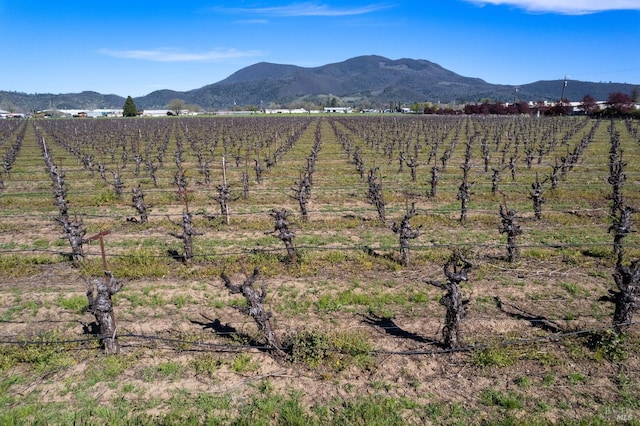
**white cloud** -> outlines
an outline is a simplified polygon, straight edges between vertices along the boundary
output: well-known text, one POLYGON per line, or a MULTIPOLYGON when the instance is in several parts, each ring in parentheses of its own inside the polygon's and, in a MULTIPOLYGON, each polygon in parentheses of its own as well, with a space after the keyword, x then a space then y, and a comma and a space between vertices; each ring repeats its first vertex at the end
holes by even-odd
POLYGON ((482 5, 488 4, 499 5, 508 5, 524 9, 530 12, 555 13, 573 15, 588 14, 616 10, 640 10, 640 0, 538 0, 466 0, 470 2, 482 5))
POLYGON ((101 54, 120 58, 133 59, 161 62, 211 62, 237 58, 248 57, 263 56, 265 52, 257 51, 241 51, 234 49, 230 49, 224 50, 218 49, 206 52, 196 53, 183 52, 178 49, 168 48, 160 48, 148 50, 120 50, 102 49, 98 51, 101 54))
POLYGON ((349 16, 366 14, 389 8, 389 4, 372 4, 358 7, 334 8, 328 5, 324 4, 309 2, 305 2, 283 6, 279 6, 259 8, 233 8, 225 9, 225 11, 235 13, 251 13, 271 16, 286 17, 321 16, 335 17, 340 16, 349 16))

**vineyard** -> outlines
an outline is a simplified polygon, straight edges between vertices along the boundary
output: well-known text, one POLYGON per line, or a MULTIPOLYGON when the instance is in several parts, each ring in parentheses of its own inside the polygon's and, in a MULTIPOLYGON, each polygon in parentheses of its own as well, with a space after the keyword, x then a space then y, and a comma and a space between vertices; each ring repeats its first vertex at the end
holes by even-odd
POLYGON ((136 119, 0 120, 0 333, 0 424, 31 423, 73 424, 477 424, 615 423, 640 421, 640 334, 632 312, 639 307, 640 241, 634 219, 640 206, 640 123, 636 120, 599 120, 581 117, 416 116, 418 115, 143 118, 136 119))

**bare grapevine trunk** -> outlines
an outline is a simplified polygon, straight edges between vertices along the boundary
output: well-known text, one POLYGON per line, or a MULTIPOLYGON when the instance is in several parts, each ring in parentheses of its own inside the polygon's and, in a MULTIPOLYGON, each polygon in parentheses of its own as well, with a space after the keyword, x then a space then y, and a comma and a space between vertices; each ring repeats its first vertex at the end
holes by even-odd
POLYGON ((378 213, 378 217, 381 222, 384 223, 386 222, 385 210, 385 204, 383 196, 382 184, 378 181, 379 175, 378 177, 379 168, 375 167, 370 169, 368 176, 368 182, 369 188, 367 197, 370 204, 372 204, 375 206, 378 213))
POLYGON ((138 187, 132 188, 132 200, 133 206, 137 211, 140 216, 140 222, 144 224, 148 222, 148 215, 147 210, 148 206, 144 203, 144 194, 139 184, 138 187))
POLYGON ((613 276, 619 291, 615 292, 611 291, 613 300, 615 304, 615 310, 613 318, 613 324, 618 332, 621 332, 623 328, 633 322, 634 311, 640 307, 640 300, 637 299, 640 294, 640 260, 636 260, 629 266, 618 264, 613 276))
POLYGON ((439 175, 439 171, 438 167, 434 166, 431 170, 431 184, 430 182, 431 187, 429 196, 432 198, 436 197, 437 191, 437 186, 440 178, 439 175))
POLYGON ((116 280, 110 271, 105 271, 105 277, 101 279, 96 279, 86 282, 87 290, 88 306, 87 311, 94 315, 99 325, 101 340, 106 354, 116 354, 120 352, 120 347, 117 338, 117 329, 111 297, 122 288, 122 283, 116 280))
POLYGON ((311 179, 308 171, 301 178, 300 180, 295 182, 296 187, 292 188, 295 194, 291 197, 298 201, 300 208, 303 221, 308 221, 308 212, 307 205, 309 201, 311 194, 311 179))
POLYGON ((443 283, 437 281, 429 280, 426 282, 448 292, 441 298, 440 303, 446 307, 445 324, 443 330, 443 334, 444 346, 451 349, 456 348, 461 346, 462 338, 460 330, 460 324, 466 313, 466 306, 470 301, 462 298, 462 292, 460 283, 468 280, 467 275, 472 266, 470 262, 463 258, 459 252, 455 252, 444 266, 444 271, 447 281, 443 283))
POLYGON ((538 178, 538 174, 536 172, 536 181, 531 185, 532 189, 530 192, 530 197, 533 201, 534 216, 536 220, 540 220, 542 218, 542 214, 541 205, 545 202, 545 198, 543 197, 543 193, 542 182, 540 182, 538 178))
POLYGON ((222 272, 221 277, 229 291, 233 294, 242 294, 245 298, 248 305, 244 308, 240 308, 241 311, 253 318, 257 325, 260 332, 265 338, 267 343, 277 355, 282 356, 286 355, 282 348, 280 343, 270 323, 270 319, 273 313, 267 311, 264 307, 267 292, 264 283, 259 292, 252 287, 259 275, 259 270, 256 268, 251 276, 246 279, 242 285, 234 285, 226 274, 222 272))
POLYGON ((295 263, 297 262, 297 253, 292 239, 295 237, 295 232, 289 229, 289 224, 287 220, 289 213, 286 209, 276 210, 274 209, 270 214, 274 219, 274 231, 267 231, 266 234, 273 234, 283 242, 287 251, 290 262, 295 263))
POLYGON ((459 187, 458 196, 457 194, 457 199, 461 201, 461 210, 460 217, 459 221, 464 225, 466 222, 468 207, 470 200, 471 191, 470 190, 471 185, 465 180, 464 180, 459 187))
POLYGON ((203 233, 196 231, 193 225, 193 221, 192 214, 186 210, 182 215, 182 224, 174 222, 169 218, 170 222, 177 226, 181 226, 183 230, 182 234, 171 232, 168 234, 183 241, 184 250, 183 261, 186 263, 190 263, 194 256, 193 251, 193 237, 198 235, 202 235, 203 233))
POLYGON ((409 262, 409 248, 410 250, 409 240, 417 238, 419 235, 419 230, 412 230, 410 223, 410 219, 416 215, 415 204, 413 202, 411 207, 407 212, 399 225, 394 222, 391 228, 394 233, 398 234, 399 238, 401 258, 401 263, 403 266, 407 266, 409 262))
POLYGON ((502 221, 502 225, 499 229, 499 233, 507 233, 507 242, 508 262, 513 262, 518 259, 519 251, 516 240, 518 235, 522 234, 521 227, 515 223, 515 217, 516 213, 515 210, 507 210, 506 203, 504 208, 500 204, 500 214, 502 221))
POLYGON ((616 256, 618 265, 622 264, 622 262, 624 255, 624 250, 622 242, 626 236, 634 231, 632 228, 632 214, 636 212, 635 208, 628 206, 619 209, 619 217, 614 217, 614 222, 610 227, 608 232, 614 232, 614 236, 613 249, 616 256))

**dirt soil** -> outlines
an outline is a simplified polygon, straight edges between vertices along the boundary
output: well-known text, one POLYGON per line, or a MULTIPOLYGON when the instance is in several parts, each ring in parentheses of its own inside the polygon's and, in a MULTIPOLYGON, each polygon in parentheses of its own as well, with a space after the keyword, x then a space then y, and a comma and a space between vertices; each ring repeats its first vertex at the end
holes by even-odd
MULTIPOLYGON (((440 344, 444 309, 438 302, 443 291, 424 283, 424 279, 442 279, 441 265, 433 264, 420 269, 366 271, 355 276, 337 267, 303 279, 295 276, 259 279, 268 290, 267 304, 273 312, 272 324, 282 340, 304 330, 336 330, 365 333, 374 349, 373 363, 363 368, 357 365, 323 365, 314 369, 278 358, 261 349, 226 347, 260 340, 254 321, 230 305, 239 297, 229 295, 219 278, 187 280, 172 278, 129 280, 113 299, 122 353, 128 362, 118 381, 137 388, 136 398, 164 400, 178 390, 192 393, 231 394, 234 400, 243 401, 255 392, 255 385, 266 381, 280 393, 299 392, 308 407, 375 394, 409 398, 420 403, 459 407, 493 418, 502 407, 494 407, 481 397, 489 390, 516 395, 525 405, 509 413, 525 419, 538 409, 540 418, 547 421, 610 414, 612 405, 624 398, 619 379, 623 373, 631 383, 639 384, 638 331, 631 328, 626 348, 627 358, 614 362, 598 356, 598 351, 588 345, 590 333, 581 333, 610 325, 612 304, 601 301, 609 281, 602 266, 589 271, 566 264, 546 265, 543 270, 523 263, 513 267, 497 261, 489 261, 472 274, 463 292, 472 299, 463 326, 463 339, 470 346, 459 352, 445 352, 440 344), (373 307, 356 304, 321 306, 321 297, 337 300, 348 288, 352 294, 387 296, 390 302, 410 293, 418 303, 392 303, 373 307), (216 357, 219 365, 213 375, 196 374, 192 365, 203 353, 216 357), (172 361, 183 367, 177 375, 148 378, 151 367, 172 361), (249 353, 251 366, 241 371, 232 367, 239 353, 249 353), (311 307, 298 311, 295 305, 307 302, 311 307)), ((0 338, 4 341, 33 340, 45 334, 59 339, 86 339, 94 316, 64 307, 63 300, 84 298, 85 284, 77 269, 67 264, 48 266, 28 277, 3 279, 0 288, 0 338)), ((75 363, 37 381, 12 386, 9 391, 19 394, 40 393, 46 401, 76 403, 73 392, 67 392, 69 382, 83 382, 104 356, 94 342, 73 345, 75 363)), ((132 395, 101 381, 88 389, 92 396, 105 400, 132 395)), ((161 414, 165 408, 160 404, 147 412, 152 415, 161 414)), ((638 412, 624 407, 624 416, 640 416, 638 412)), ((419 423, 425 419, 408 417, 407 421, 419 423)), ((243 275, 232 276, 233 281, 241 282, 243 275)))

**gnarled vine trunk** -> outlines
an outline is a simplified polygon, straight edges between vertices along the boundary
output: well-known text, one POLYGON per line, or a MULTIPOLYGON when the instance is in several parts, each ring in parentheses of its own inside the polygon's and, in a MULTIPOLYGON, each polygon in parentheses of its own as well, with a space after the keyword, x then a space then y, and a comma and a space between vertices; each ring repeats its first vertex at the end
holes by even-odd
POLYGON ((114 278, 113 274, 109 271, 105 271, 105 277, 101 279, 100 278, 90 281, 86 281, 88 305, 87 311, 94 315, 99 326, 102 345, 106 354, 116 354, 120 352, 120 347, 117 338, 117 328, 115 318, 113 311, 112 296, 120 290, 123 284, 114 278))
POLYGON ((246 314, 252 317, 256 323, 260 332, 265 338, 267 343, 277 355, 282 356, 286 355, 282 348, 280 343, 270 323, 270 319, 273 313, 267 311, 264 307, 267 292, 263 283, 259 292, 252 287, 259 275, 259 270, 256 268, 251 276, 246 279, 242 285, 234 285, 226 274, 222 272, 221 277, 229 291, 233 294, 242 294, 245 298, 247 302, 247 306, 239 309, 246 314))
POLYGON ((450 258, 443 268, 448 281, 444 282, 429 280, 426 282, 446 291, 446 294, 440 299, 440 303, 446 307, 445 324, 443 328, 443 338, 445 347, 451 349, 460 347, 462 343, 462 337, 460 329, 460 324, 466 313, 466 306, 470 301, 462 298, 462 292, 460 283, 468 279, 467 274, 472 266, 470 262, 463 258, 457 250, 450 258))

